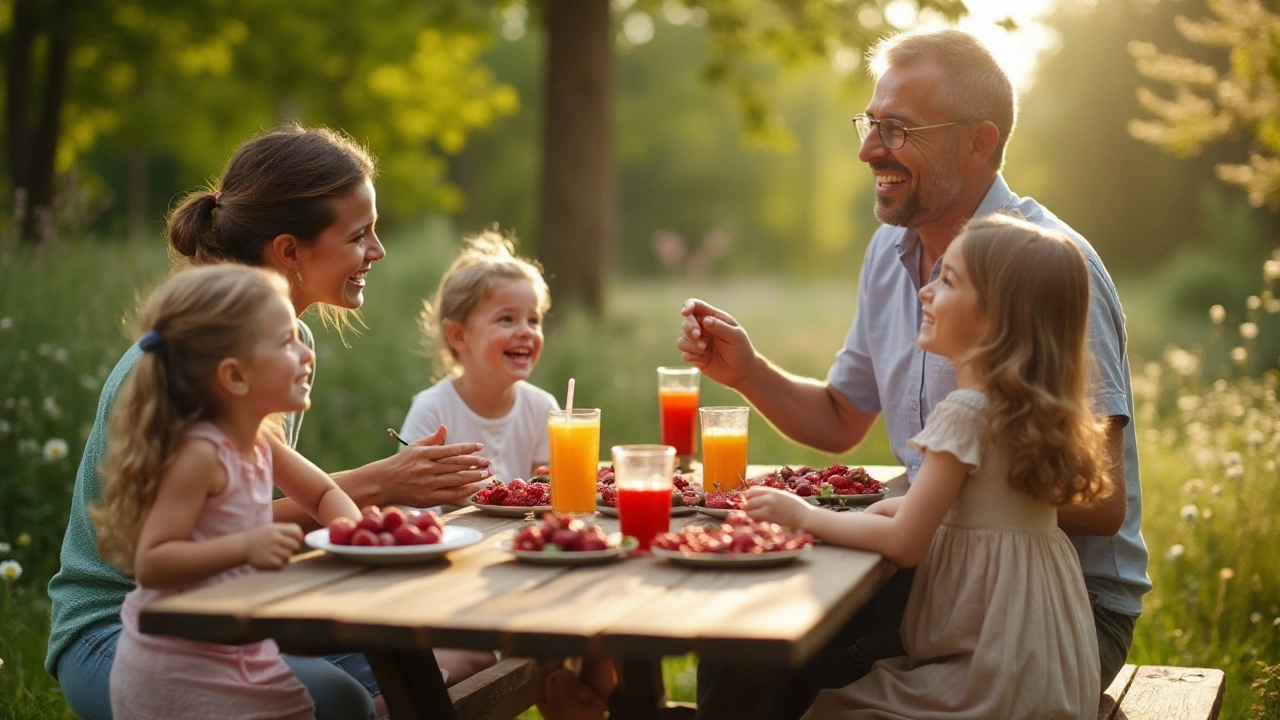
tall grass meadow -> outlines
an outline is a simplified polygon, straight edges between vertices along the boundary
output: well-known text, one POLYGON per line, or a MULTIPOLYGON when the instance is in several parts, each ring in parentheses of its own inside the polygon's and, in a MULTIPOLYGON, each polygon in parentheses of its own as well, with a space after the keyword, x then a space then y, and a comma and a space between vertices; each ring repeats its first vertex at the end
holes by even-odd
MULTIPOLYGON (((1272 329, 1279 309, 1270 289, 1280 274, 1280 255, 1264 269, 1267 285, 1239 324, 1254 323, 1254 339, 1224 319, 1202 346, 1170 350, 1134 367, 1145 505, 1144 535, 1153 556, 1150 570, 1156 589, 1147 598, 1131 662, 1223 667, 1229 680, 1223 717, 1280 717, 1280 555, 1271 540, 1280 511, 1276 458, 1280 448, 1280 412, 1276 397, 1275 358, 1256 358, 1257 328, 1272 329)), ((55 682, 42 668, 48 625, 47 580, 55 572, 74 476, 103 381, 130 341, 121 319, 168 270, 162 239, 145 242, 101 242, 31 248, 0 244, 0 598, 0 717, 36 720, 71 718, 55 682)), ((544 353, 532 381, 562 398, 568 378, 576 378, 575 405, 602 407, 602 445, 658 440, 655 366, 680 362, 675 346, 681 301, 694 294, 735 314, 764 353, 792 372, 823 378, 854 314, 853 268, 847 282, 814 284, 786 278, 717 280, 677 277, 640 281, 618 280, 609 289, 607 311, 598 319, 552 307, 544 353)), ((440 222, 387 237, 388 260, 373 266, 360 333, 321 328, 316 318, 318 361, 313 403, 302 427, 301 451, 327 470, 346 469, 384 457, 397 449, 383 429, 400 425, 413 394, 429 385, 434 376, 417 327, 418 312, 459 243, 450 226, 440 222)), ((757 416, 749 430, 752 463, 894 463, 880 428, 854 452, 837 458, 791 444, 757 416)), ((667 685, 674 699, 693 700, 693 659, 685 656, 666 663, 667 685)), ((703 380, 702 404, 739 404, 737 395, 703 380)))

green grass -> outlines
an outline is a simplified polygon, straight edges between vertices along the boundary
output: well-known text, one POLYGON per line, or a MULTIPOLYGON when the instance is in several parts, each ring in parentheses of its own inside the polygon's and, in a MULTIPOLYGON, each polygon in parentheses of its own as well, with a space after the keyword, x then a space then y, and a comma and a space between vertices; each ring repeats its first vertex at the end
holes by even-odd
MULTIPOLYGON (((1131 345, 1156 361, 1136 366, 1145 506, 1144 536, 1151 550, 1155 591, 1147 597, 1131 661, 1219 667, 1228 671, 1225 717, 1279 717, 1280 662, 1280 555, 1272 540, 1280 510, 1280 479, 1274 463, 1280 450, 1280 418, 1274 381, 1253 380, 1214 368, 1189 372, 1183 355, 1158 358, 1169 316, 1143 299, 1160 297, 1148 284, 1126 296, 1131 345)), ((0 716, 38 720, 70 718, 55 682, 41 669, 48 618, 47 579, 55 569, 74 475, 102 381, 126 345, 119 320, 138 289, 154 283, 167 265, 160 240, 147 244, 105 244, 51 248, 38 255, 0 246, 0 540, 12 546, 0 559, 18 560, 25 573, 5 586, 0 630, 0 716), (65 440, 69 451, 62 457, 54 439, 65 440)), ((608 310, 600 320, 552 311, 544 355, 533 380, 562 398, 568 377, 577 378, 576 404, 603 408, 602 443, 655 441, 658 437, 654 366, 678 363, 679 307, 686 296, 697 295, 734 313, 769 357, 793 372, 823 378, 848 328, 855 302, 853 274, 847 283, 807 283, 783 278, 719 280, 618 281, 609 289, 608 310)), ((383 428, 400 425, 412 395, 429 384, 432 370, 418 348, 417 313, 453 250, 446 234, 438 229, 388 238, 389 259, 371 273, 363 335, 346 334, 347 347, 335 332, 316 327, 319 344, 318 385, 302 432, 301 451, 331 471, 376 460, 396 450, 383 428)), ((795 446, 757 417, 751 428, 750 459, 755 462, 827 463, 836 458, 795 446)), ((692 657, 667 661, 668 687, 674 700, 693 700, 692 657)), ((893 462, 883 431, 877 428, 862 446, 840 460, 860 464, 893 462)), ((737 403, 737 396, 704 380, 703 404, 737 403)))

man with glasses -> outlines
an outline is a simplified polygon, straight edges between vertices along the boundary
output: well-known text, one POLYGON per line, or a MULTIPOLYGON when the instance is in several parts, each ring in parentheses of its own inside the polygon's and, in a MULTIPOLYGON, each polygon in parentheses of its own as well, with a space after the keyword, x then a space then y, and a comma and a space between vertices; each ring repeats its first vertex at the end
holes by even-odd
MULTIPOLYGON (((825 382, 790 375, 755 351, 745 331, 730 315, 699 300, 686 301, 678 350, 708 377, 738 391, 779 430, 795 441, 838 455, 856 447, 882 412, 894 454, 905 466, 910 480, 919 469, 923 457, 906 442, 920 432, 934 405, 957 387, 954 370, 946 359, 923 352, 915 344, 921 318, 918 290, 939 275, 942 255, 968 219, 1003 211, 1070 236, 1084 252, 1091 270, 1090 344, 1097 361, 1096 411, 1108 419, 1108 449, 1114 459, 1112 478, 1123 491, 1091 508, 1062 507, 1058 522, 1077 549, 1094 609, 1102 687, 1106 688, 1125 662, 1144 593, 1150 589, 1146 550, 1140 535, 1141 499, 1123 314, 1113 285, 1097 254, 1081 236, 1032 199, 1014 195, 1000 173, 1005 147, 1014 125, 1016 100, 1008 77, 980 41, 958 30, 903 34, 881 42, 870 54, 876 88, 865 113, 853 119, 862 144, 858 158, 868 165, 875 180, 875 214, 884 225, 873 235, 861 270, 856 318, 825 382)), ((876 660, 904 654, 898 631, 911 581, 911 570, 901 570, 806 667, 779 682, 780 670, 700 665, 698 678, 699 718, 784 718, 799 715, 822 687, 842 687, 866 673, 876 660)))

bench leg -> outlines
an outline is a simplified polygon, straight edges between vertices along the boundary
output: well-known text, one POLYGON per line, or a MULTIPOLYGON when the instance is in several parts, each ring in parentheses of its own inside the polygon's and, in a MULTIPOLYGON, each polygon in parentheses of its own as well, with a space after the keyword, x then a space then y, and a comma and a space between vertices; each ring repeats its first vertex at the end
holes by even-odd
POLYGON ((389 712, 395 720, 456 720, 455 712, 433 653, 429 650, 417 651, 386 651, 368 652, 367 656, 376 677, 389 712))
POLYGON ((648 720, 656 717, 665 720, 693 720, 696 710, 690 706, 667 704, 660 659, 649 660, 632 660, 620 661, 618 670, 619 682, 610 700, 610 720, 648 720))

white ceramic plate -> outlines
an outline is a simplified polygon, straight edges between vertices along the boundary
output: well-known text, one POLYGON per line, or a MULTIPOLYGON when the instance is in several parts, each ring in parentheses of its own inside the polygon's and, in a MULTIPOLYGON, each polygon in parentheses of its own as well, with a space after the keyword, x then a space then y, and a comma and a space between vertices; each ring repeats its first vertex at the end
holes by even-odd
MULTIPOLYGON (((698 508, 694 506, 681 505, 683 506, 672 506, 670 514, 673 518, 694 513, 698 508)), ((596 509, 600 514, 609 517, 617 517, 618 513, 617 508, 598 503, 596 509)))
POLYGON ((516 518, 524 517, 530 513, 536 518, 540 518, 542 514, 552 511, 552 505, 518 506, 487 505, 472 502, 471 504, 479 511, 489 515, 501 517, 516 518))
POLYGON ((731 513, 736 511, 733 509, 721 508, 713 509, 699 506, 695 508, 696 512, 712 517, 719 518, 725 518, 731 513))
POLYGON ((510 553, 521 561, 545 565, 583 565, 607 562, 634 550, 638 545, 638 540, 629 536, 625 537, 611 536, 608 541, 620 543, 615 547, 599 551, 529 551, 512 549, 512 540, 504 540, 497 543, 497 547, 502 551, 510 553))
POLYGON ((822 505, 865 505, 873 503, 885 497, 888 492, 888 488, 876 493, 852 494, 840 495, 836 494, 824 496, 819 495, 811 496, 816 503, 822 505))
POLYGON ((666 550, 651 546, 651 551, 654 556, 666 559, 675 564, 693 567, 712 568, 748 568, 769 567, 783 564, 808 556, 811 546, 807 546, 794 550, 787 550, 757 554, 735 553, 697 553, 666 550))
POLYGON ((477 544, 484 536, 482 532, 473 528, 445 524, 442 542, 431 545, 392 546, 361 546, 337 545, 330 543, 328 529, 324 528, 307 533, 304 538, 307 545, 345 559, 361 563, 385 565, 419 563, 441 558, 448 552, 477 544))

